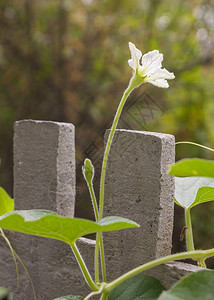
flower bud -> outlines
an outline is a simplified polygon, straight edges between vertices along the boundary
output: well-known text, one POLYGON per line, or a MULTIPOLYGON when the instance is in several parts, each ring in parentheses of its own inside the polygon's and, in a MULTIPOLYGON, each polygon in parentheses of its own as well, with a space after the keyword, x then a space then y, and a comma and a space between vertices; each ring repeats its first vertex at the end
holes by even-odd
POLYGON ((94 175, 94 166, 92 164, 90 159, 86 158, 84 162, 84 164, 82 168, 82 171, 84 176, 86 180, 86 181, 90 183, 93 179, 94 175))

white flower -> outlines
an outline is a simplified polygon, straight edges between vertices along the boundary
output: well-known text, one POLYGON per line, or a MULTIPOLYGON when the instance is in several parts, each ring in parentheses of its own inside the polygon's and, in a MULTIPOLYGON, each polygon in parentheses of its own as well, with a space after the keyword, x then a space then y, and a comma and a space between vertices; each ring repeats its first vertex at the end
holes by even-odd
POLYGON ((129 46, 131 53, 131 59, 128 60, 128 63, 130 66, 134 71, 136 75, 141 77, 144 80, 141 82, 148 82, 156 86, 163 88, 168 88, 169 86, 167 80, 170 79, 174 79, 175 77, 173 73, 171 73, 165 69, 166 68, 162 69, 163 54, 162 54, 158 52, 160 51, 156 50, 151 51, 146 54, 142 55, 142 52, 138 49, 137 49, 133 43, 129 42, 129 46))

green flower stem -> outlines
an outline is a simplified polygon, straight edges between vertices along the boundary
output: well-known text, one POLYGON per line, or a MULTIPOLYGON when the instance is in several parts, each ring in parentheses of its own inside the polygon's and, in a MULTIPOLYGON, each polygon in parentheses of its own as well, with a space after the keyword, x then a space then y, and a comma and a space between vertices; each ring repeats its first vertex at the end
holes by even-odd
MULTIPOLYGON (((104 250, 102 234, 100 233, 98 237, 99 237, 99 242, 98 239, 96 244, 98 248, 100 243, 101 262, 102 268, 103 281, 107 281, 106 275, 106 271, 104 255, 104 250)), ((98 208, 95 195, 93 186, 92 181, 91 182, 87 182, 94 209, 95 216, 96 222, 98 219, 98 208)), ((99 283, 99 264, 95 264, 95 279, 96 283, 99 283)), ((95 262, 97 262, 99 261, 99 257, 95 257, 95 262)), ((99 252, 99 247, 97 251, 95 251, 95 255, 97 255, 99 252)))
POLYGON ((187 251, 193 251, 195 250, 194 246, 193 235, 191 219, 190 212, 190 208, 186 208, 188 209, 185 209, 185 222, 187 227, 186 234, 186 239, 187 251))
POLYGON ((87 183, 89 190, 92 201, 94 211, 95 217, 96 222, 98 219, 98 208, 95 195, 93 187, 93 185, 92 180, 91 182, 87 182, 87 183))
POLYGON ((98 291, 99 289, 99 288, 94 282, 89 272, 81 255, 75 243, 73 243, 70 245, 77 260, 82 271, 84 277, 90 288, 94 291, 98 291))
POLYGON ((200 250, 187 252, 179 253, 160 258, 140 266, 132 270, 121 276, 115 280, 106 285, 104 289, 103 288, 103 292, 107 294, 111 291, 117 286, 126 280, 148 269, 150 269, 156 266, 172 261, 190 258, 197 260, 201 260, 201 259, 205 260, 207 258, 214 256, 214 247, 213 249, 205 250, 200 250))
POLYGON ((102 233, 97 233, 96 238, 95 256, 95 280, 97 284, 100 282, 99 277, 99 245, 100 247, 100 254, 101 258, 102 272, 103 281, 106 282, 107 280, 106 273, 105 260, 104 253, 104 249, 102 233), (97 256, 98 254, 98 258, 97 256))
POLYGON ((105 258, 104 253, 104 249, 102 233, 97 233, 96 236, 95 256, 95 260, 94 258, 95 264, 95 280, 97 284, 100 282, 99 277, 99 250, 100 248, 101 263, 102 269, 102 273, 103 281, 106 282, 107 280, 106 273, 105 258))
MULTIPOLYGON (((85 179, 87 183, 92 201, 94 212, 96 222, 98 219, 98 208, 95 194, 93 186, 92 180, 87 180, 86 176, 85 179)), ((100 241, 100 242, 97 240, 96 246, 97 244, 99 248, 99 242, 100 243, 101 258, 102 272, 103 277, 103 281, 106 281, 106 269, 105 264, 104 253, 103 240, 102 235, 99 235, 100 241)), ((99 264, 97 263, 97 264, 95 263, 95 279, 96 283, 99 283, 99 264)), ((99 249, 98 247, 98 249, 96 252, 95 250, 95 255, 99 254, 99 249)), ((95 257, 95 262, 99 261, 99 257, 95 257)))
POLYGON ((214 149, 211 148, 197 143, 186 141, 182 141, 180 142, 176 142, 175 145, 182 144, 189 144, 203 148, 210 151, 214 152, 214 149))
POLYGON ((202 257, 201 259, 198 259, 198 266, 201 267, 207 268, 205 261, 202 257))
POLYGON ((97 295, 101 293, 105 285, 104 281, 100 286, 99 288, 100 289, 94 292, 92 292, 83 299, 86 300, 87 300, 91 298, 92 296, 97 295))
MULTIPOLYGON (((125 103, 129 95, 133 89, 142 83, 142 78, 136 75, 134 75, 131 79, 128 86, 123 95, 119 105, 115 116, 113 122, 106 146, 103 160, 101 173, 100 190, 99 212, 98 220, 101 220, 103 216, 104 198, 104 188, 105 178, 107 163, 108 158, 110 149, 114 135, 120 116, 125 103)), ((105 272, 104 254, 104 250, 102 242, 102 236, 99 232, 97 235, 96 241, 95 254, 95 272, 96 280, 98 279, 99 275, 98 276, 99 262, 99 247, 101 253, 102 267, 103 279, 106 278, 105 272), (100 248, 99 246, 100 244, 101 246, 100 248)))
POLYGON ((104 249, 103 240, 102 233, 100 233, 100 253, 101 257, 102 271, 103 281, 106 282, 107 282, 106 271, 105 262, 104 249))
POLYGON ((95 264, 95 280, 97 284, 100 282, 99 277, 99 254, 100 238, 100 233, 97 233, 96 236, 95 254, 94 260, 95 264))
POLYGON ((115 116, 113 122, 106 146, 103 160, 101 173, 100 190, 99 214, 99 216, 98 220, 102 219, 103 215, 104 199, 104 187, 106 171, 107 163, 108 158, 110 149, 115 132, 122 110, 129 95, 133 89, 142 83, 142 78, 136 75, 134 75, 131 79, 129 83, 129 85, 125 91, 120 102, 115 116))
MULTIPOLYGON (((86 180, 88 179, 84 176, 87 183, 92 201, 94 212, 96 222, 98 219, 98 208, 95 194, 92 180, 86 180)), ((104 250, 102 234, 99 235, 100 242, 98 239, 96 244, 98 248, 100 243, 100 245, 101 259, 103 281, 107 281, 106 276, 106 271, 104 255, 104 250)), ((99 265, 97 262, 99 261, 99 257, 95 257, 95 279, 96 283, 99 283, 99 265)), ((95 255, 98 255, 99 253, 99 247, 97 251, 95 251, 95 255)))
POLYGON ((107 293, 103 293, 101 296, 100 300, 106 300, 108 295, 107 293))

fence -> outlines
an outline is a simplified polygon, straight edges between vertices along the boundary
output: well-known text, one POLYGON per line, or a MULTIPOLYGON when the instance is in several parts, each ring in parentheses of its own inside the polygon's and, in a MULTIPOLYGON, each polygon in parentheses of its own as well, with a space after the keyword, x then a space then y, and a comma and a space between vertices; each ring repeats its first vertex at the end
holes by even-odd
MULTIPOLYGON (((125 130, 117 130, 110 154, 106 176, 105 193, 105 215, 116 215, 130 218, 140 224, 140 228, 108 233, 104 234, 104 240, 108 280, 113 279, 136 266, 154 259, 171 253, 171 244, 173 225, 174 203, 173 205, 174 183, 173 178, 167 174, 167 166, 174 162, 174 139, 172 135, 149 132, 125 130)), ((74 217, 75 211, 75 175, 75 130, 72 124, 43 121, 23 120, 15 123, 14 147, 14 196, 16 209, 50 209, 61 215, 74 217)), ((6 232, 12 244, 26 265, 30 273, 36 289, 38 300, 50 300, 65 295, 72 294, 85 296, 90 290, 85 282, 69 246, 59 241, 10 232, 6 232)), ((0 252, 1 264, 0 285, 7 287, 14 292, 14 300, 33 300, 32 288, 25 272, 20 270, 20 288, 16 289, 16 282, 15 267, 9 250, 3 241, 0 241, 0 252)), ((187 273, 199 270, 196 266, 180 262, 175 262, 156 267, 146 273, 157 277, 167 288, 187 273)), ((95 241, 81 237, 77 243, 90 271, 93 275, 95 241)))

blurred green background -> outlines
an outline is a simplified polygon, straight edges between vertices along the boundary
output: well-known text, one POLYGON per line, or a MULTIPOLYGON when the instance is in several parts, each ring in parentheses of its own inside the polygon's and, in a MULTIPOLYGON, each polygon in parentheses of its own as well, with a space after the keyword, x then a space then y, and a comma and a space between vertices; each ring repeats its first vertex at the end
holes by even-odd
MULTIPOLYGON (((150 50, 157 49, 164 54, 163 66, 175 74, 176 79, 169 82, 170 89, 160 89, 148 84, 142 86, 135 93, 135 98, 144 94, 138 101, 146 110, 143 121, 129 125, 133 129, 148 130, 174 134, 177 141, 188 140, 214 147, 214 74, 213 70, 214 58, 214 7, 212 1, 196 0, 183 1, 179 0, 164 1, 158 0, 62 0, 0 0, 0 139, 1 143, 0 152, 1 163, 0 170, 0 183, 12 196, 12 167, 13 163, 12 150, 13 122, 22 119, 34 119, 72 122, 76 127, 77 150, 78 190, 83 191, 80 166, 85 156, 91 140, 95 139, 98 144, 102 143, 101 135, 111 122, 120 98, 131 76, 131 70, 127 63, 130 56, 127 42, 132 41, 144 54, 150 50), (154 109, 148 109, 148 100, 154 109)), ((213 247, 214 203, 210 203, 194 209, 193 226, 195 230, 196 244, 198 248, 213 247)), ((192 157, 214 158, 213 153, 188 145, 176 146, 177 158, 192 157)), ((178 240, 180 231, 183 226, 183 212, 176 208, 176 228, 174 238, 174 251, 180 250, 184 247, 178 240)), ((76 215, 81 216, 81 204, 80 200, 76 215)), ((126 123, 119 126, 126 128, 126 123)))

